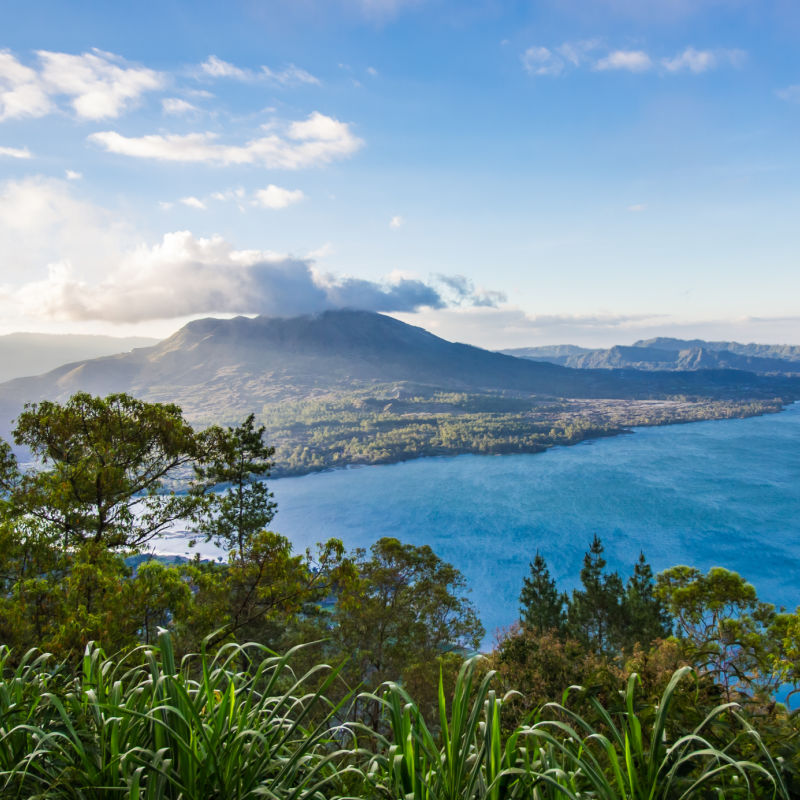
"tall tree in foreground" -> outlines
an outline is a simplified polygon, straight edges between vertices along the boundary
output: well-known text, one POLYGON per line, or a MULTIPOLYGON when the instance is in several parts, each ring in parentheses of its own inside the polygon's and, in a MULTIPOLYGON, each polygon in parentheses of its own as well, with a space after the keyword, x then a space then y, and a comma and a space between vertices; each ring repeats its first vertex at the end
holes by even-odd
POLYGON ((567 598, 565 593, 558 591, 555 579, 552 578, 544 558, 537 550, 534 560, 530 565, 530 575, 524 578, 520 598, 520 621, 525 630, 538 634, 552 631, 561 632, 565 622, 565 605, 567 598))
POLYGON ((194 529, 229 552, 236 551, 239 558, 244 558, 248 543, 258 532, 266 530, 274 517, 277 506, 264 480, 270 473, 274 448, 264 442, 265 427, 255 427, 254 415, 250 414, 240 425, 223 429, 215 426, 205 433, 206 460, 194 468, 200 491, 216 488, 217 492, 209 496, 209 503, 194 529))
MULTIPOLYGON (((374 688, 386 680, 407 680, 412 674, 418 679, 421 671, 429 671, 427 684, 435 687, 441 658, 447 654, 474 650, 479 646, 484 630, 472 605, 466 597, 466 581, 458 569, 437 557, 430 547, 404 544, 394 538, 382 538, 367 551, 361 549, 354 554, 358 579, 348 583, 339 594, 334 616, 334 645, 340 653, 348 654, 348 675, 355 686, 360 680, 367 688, 374 688)), ((370 725, 377 727, 380 714, 380 707, 369 703, 364 712, 370 725)))
POLYGON ((569 604, 567 625, 568 633, 594 652, 609 654, 619 649, 622 618, 623 592, 622 581, 617 572, 605 573, 606 562, 603 556, 604 550, 601 540, 595 535, 589 550, 584 557, 584 562, 580 574, 582 588, 573 591, 569 604))
POLYGON ((656 640, 667 638, 671 634, 672 621, 665 605, 657 593, 652 570, 645 558, 642 552, 627 582, 623 599, 623 615, 621 635, 621 646, 628 651, 637 644, 647 647, 656 640))
POLYGON ((175 404, 147 403, 121 393, 102 398, 79 392, 63 404, 47 401, 26 406, 13 431, 15 444, 27 447, 39 463, 35 468, 21 472, 9 448, 1 452, 0 487, 6 494, 9 513, 34 519, 59 538, 64 549, 91 542, 112 550, 136 550, 169 527, 177 519, 192 515, 202 498, 168 492, 164 480, 184 466, 188 468, 200 454, 198 438, 175 404))

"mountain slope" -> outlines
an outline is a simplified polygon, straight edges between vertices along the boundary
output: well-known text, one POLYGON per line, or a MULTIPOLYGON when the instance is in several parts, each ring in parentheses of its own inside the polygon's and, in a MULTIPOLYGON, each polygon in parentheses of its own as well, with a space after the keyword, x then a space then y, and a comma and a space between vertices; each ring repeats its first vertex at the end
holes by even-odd
POLYGON ((577 370, 521 359, 442 339, 422 329, 376 313, 352 311, 334 311, 292 318, 265 318, 204 319, 192 322, 159 344, 127 353, 68 364, 44 375, 0 384, 0 413, 5 421, 16 414, 23 403, 45 398, 62 400, 80 389, 98 394, 125 391, 146 399, 179 403, 191 419, 227 421, 281 400, 305 398, 389 383, 401 383, 454 391, 485 392, 502 391, 558 397, 593 398, 659 397, 682 394, 722 397, 794 396, 800 386, 798 381, 768 379, 732 370, 681 372, 642 372, 634 370, 577 370))
POLYGON ((157 343, 157 339, 138 337, 117 337, 93 335, 23 333, 13 333, 0 336, 0 382, 24 376, 37 375, 48 371, 68 362, 127 352, 134 348, 151 346, 157 343))

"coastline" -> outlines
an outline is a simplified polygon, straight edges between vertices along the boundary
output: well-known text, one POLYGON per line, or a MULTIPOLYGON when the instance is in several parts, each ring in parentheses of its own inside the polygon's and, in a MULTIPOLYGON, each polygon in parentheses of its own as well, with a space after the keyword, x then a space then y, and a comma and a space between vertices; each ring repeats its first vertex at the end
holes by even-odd
MULTIPOLYGON (((633 419, 630 423, 613 426, 584 427, 572 433, 566 441, 563 437, 554 437, 554 441, 527 444, 521 441, 510 446, 506 441, 496 448, 484 444, 480 447, 439 447, 429 446, 414 452, 404 452, 371 459, 342 461, 292 469, 278 466, 269 476, 272 481, 329 472, 349 470, 403 463, 420 459, 451 458, 464 455, 495 456, 518 454, 540 454, 557 447, 569 447, 608 438, 635 433, 637 429, 687 424, 697 422, 722 421, 733 419, 743 419, 780 413, 793 404, 800 401, 776 398, 772 401, 753 401, 745 405, 719 407, 713 413, 716 401, 710 404, 698 403, 686 404, 696 411, 704 409, 711 412, 700 416, 668 416, 652 420, 633 419)), ((668 401, 647 401, 654 404, 668 401)))

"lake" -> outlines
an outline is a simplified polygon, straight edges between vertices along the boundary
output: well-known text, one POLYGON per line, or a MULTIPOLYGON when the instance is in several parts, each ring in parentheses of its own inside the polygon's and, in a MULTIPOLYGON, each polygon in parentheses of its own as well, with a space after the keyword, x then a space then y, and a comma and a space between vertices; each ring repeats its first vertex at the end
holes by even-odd
MULTIPOLYGON (((439 556, 457 566, 467 578, 490 644, 494 631, 515 621, 521 582, 537 549, 544 555, 561 588, 570 589, 577 583, 583 555, 595 533, 603 540, 609 565, 627 577, 641 549, 656 571, 678 564, 691 564, 704 570, 717 564, 737 571, 753 583, 762 599, 793 608, 800 603, 800 402, 777 414, 741 420, 728 420, 636 429, 634 433, 530 455, 473 456, 421 459, 393 465, 352 468, 271 482, 279 510, 272 528, 289 537, 299 550, 328 537, 340 537, 348 547, 367 547, 379 537, 394 536, 405 542, 430 545, 439 556)), ((159 551, 184 552, 182 542, 162 542, 159 551)))

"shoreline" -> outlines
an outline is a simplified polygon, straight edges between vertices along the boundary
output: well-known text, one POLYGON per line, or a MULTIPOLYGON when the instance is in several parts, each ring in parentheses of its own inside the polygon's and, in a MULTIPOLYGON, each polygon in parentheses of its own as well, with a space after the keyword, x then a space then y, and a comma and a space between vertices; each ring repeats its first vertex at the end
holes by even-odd
POLYGON ((570 447, 581 444, 591 443, 602 439, 634 434, 638 429, 663 427, 701 422, 719 422, 736 419, 745 419, 781 413, 800 400, 785 401, 776 397, 775 403, 780 403, 779 407, 766 407, 750 412, 734 414, 719 414, 698 418, 685 418, 679 417, 651 422, 642 422, 610 428, 590 428, 582 431, 580 435, 569 441, 533 445, 529 447, 499 448, 495 451, 480 450, 476 448, 453 449, 440 452, 421 452, 417 454, 406 454, 379 460, 358 462, 354 461, 346 464, 273 471, 268 480, 277 481, 289 478, 298 478, 312 475, 405 463, 422 459, 453 458, 466 455, 484 456, 523 455, 536 455, 560 447, 570 447))

